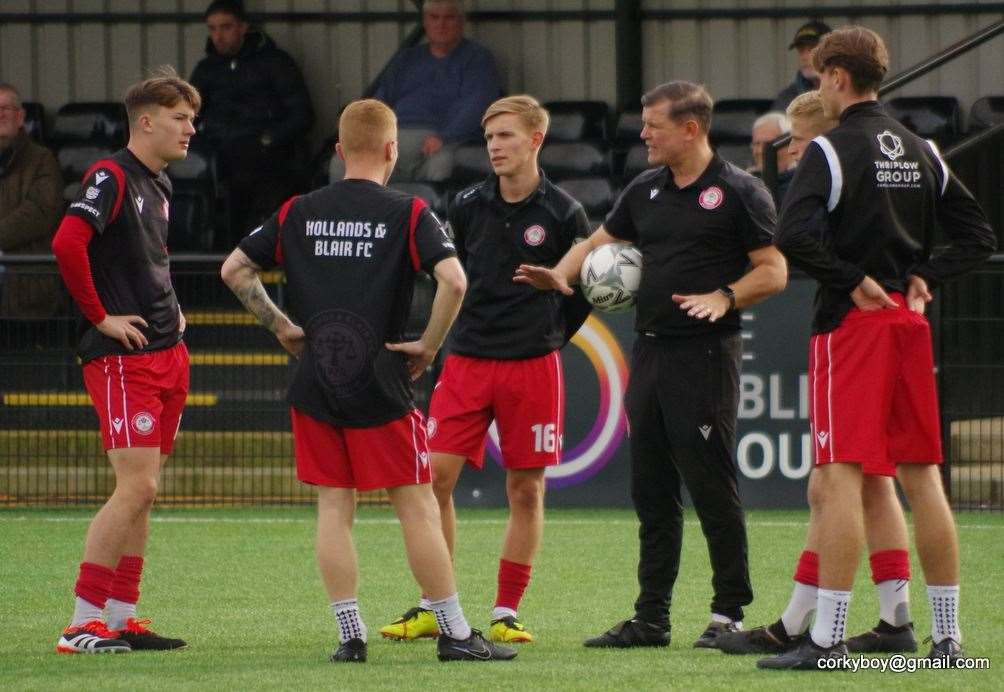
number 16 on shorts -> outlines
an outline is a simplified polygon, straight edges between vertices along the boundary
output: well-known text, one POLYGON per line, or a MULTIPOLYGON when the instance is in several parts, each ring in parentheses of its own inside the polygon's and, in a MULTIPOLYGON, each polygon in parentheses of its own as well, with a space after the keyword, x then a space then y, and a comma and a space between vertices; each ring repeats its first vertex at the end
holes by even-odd
POLYGON ((538 423, 531 426, 534 447, 533 451, 537 453, 553 453, 559 451, 562 447, 563 442, 562 437, 557 434, 557 427, 555 423, 538 423))

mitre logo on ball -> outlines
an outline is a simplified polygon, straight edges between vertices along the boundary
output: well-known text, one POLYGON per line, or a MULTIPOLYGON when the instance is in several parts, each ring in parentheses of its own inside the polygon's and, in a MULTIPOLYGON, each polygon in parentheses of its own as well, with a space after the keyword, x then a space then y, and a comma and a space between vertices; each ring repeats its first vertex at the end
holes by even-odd
POLYGON ((634 306, 641 277, 642 261, 641 253, 635 246, 625 243, 609 243, 600 246, 590 252, 583 263, 580 276, 583 293, 589 302, 598 309, 605 312, 618 312, 627 310, 634 306))

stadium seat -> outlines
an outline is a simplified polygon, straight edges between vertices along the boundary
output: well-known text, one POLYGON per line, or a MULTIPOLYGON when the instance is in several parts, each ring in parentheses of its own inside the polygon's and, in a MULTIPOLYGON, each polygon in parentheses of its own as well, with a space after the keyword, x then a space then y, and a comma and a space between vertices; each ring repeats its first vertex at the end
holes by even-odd
POLYGON ((743 143, 747 144, 751 141, 753 124, 759 116, 769 111, 773 102, 769 99, 723 99, 715 102, 712 118, 710 137, 712 143, 743 143))
POLYGON ((36 102, 23 102, 22 105, 25 111, 25 119, 23 127, 29 136, 37 142, 45 142, 45 137, 44 108, 43 104, 36 102))
POLYGON ((644 144, 636 144, 628 150, 624 164, 624 168, 622 178, 625 184, 629 182, 640 173, 650 168, 647 158, 648 157, 647 148, 644 144))
POLYGON ((192 148, 185 159, 171 163, 167 168, 167 174, 171 178, 173 189, 169 219, 168 247, 173 251, 211 251, 215 234, 218 188, 214 162, 207 153, 192 148))
POLYGON ((125 145, 128 135, 128 123, 124 105, 117 102, 86 102, 66 104, 59 109, 55 117, 52 135, 52 140, 58 145, 70 143, 83 143, 100 144, 117 148, 125 145))
POLYGON ((923 138, 935 140, 942 147, 949 145, 958 140, 962 132, 961 106, 955 97, 899 97, 886 102, 886 109, 889 115, 901 122, 904 126, 923 138))
POLYGON ((637 144, 640 140, 640 136, 643 126, 642 120, 640 112, 624 112, 619 115, 614 136, 615 141, 619 146, 629 147, 637 144))
POLYGON ((571 177, 594 176, 609 176, 611 172, 610 167, 610 157, 605 145, 589 142, 581 141, 579 142, 555 142, 544 146, 540 154, 540 165, 550 178, 557 180, 571 177))
POLYGON ((446 201, 444 195, 439 192, 432 184, 417 182, 395 182, 390 184, 390 187, 422 199, 426 202, 433 212, 441 217, 445 217, 446 209, 446 201))
POLYGON ((970 132, 980 131, 1004 122, 1004 96, 990 96, 981 98, 974 102, 970 110, 969 127, 970 132))
POLYGON ((455 151, 452 175, 449 181, 451 185, 462 187, 484 179, 493 171, 487 154, 487 150, 484 143, 479 142, 460 145, 455 151))
POLYGON ((750 167, 753 161, 752 152, 748 143, 723 143, 716 146, 715 150, 719 157, 731 163, 744 170, 750 167))
POLYGON ((570 141, 593 140, 602 141, 607 139, 609 108, 604 101, 552 101, 544 104, 550 115, 550 124, 547 137, 551 141, 570 141))
POLYGON ((604 177, 565 178, 557 185, 581 203, 590 219, 598 218, 602 219, 605 215, 612 208, 615 197, 615 192, 608 178, 604 177))
POLYGON ((111 156, 117 150, 107 145, 84 143, 62 145, 58 150, 56 156, 66 184, 79 184, 84 175, 92 164, 100 159, 111 156))

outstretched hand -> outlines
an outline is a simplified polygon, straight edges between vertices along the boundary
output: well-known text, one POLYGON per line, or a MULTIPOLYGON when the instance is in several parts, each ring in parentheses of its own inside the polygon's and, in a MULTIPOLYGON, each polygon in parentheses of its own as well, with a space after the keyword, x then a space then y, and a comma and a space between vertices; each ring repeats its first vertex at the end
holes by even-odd
POLYGON ((513 281, 519 283, 528 284, 539 290, 556 290, 565 295, 573 295, 574 291, 569 285, 565 277, 552 268, 543 267, 525 264, 521 264, 516 270, 513 281))
POLYGON ((438 350, 429 347, 420 340, 411 342, 385 343, 386 349, 396 352, 403 353, 406 357, 409 375, 413 381, 417 380, 429 367, 434 359, 438 350))

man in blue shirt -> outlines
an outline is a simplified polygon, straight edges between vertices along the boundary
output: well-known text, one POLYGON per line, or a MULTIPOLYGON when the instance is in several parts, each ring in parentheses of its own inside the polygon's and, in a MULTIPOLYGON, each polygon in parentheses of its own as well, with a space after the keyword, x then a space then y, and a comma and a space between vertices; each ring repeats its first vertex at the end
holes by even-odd
MULTIPOLYGON (((423 5, 423 26, 428 41, 401 52, 392 62, 379 81, 374 97, 392 106, 398 119, 399 162, 395 178, 442 182, 450 176, 454 149, 464 141, 479 140, 481 136, 480 119, 485 110, 503 92, 494 57, 486 47, 463 37, 465 18, 460 0, 426 0, 423 5)), ((340 161, 334 156, 330 172, 332 180, 341 179, 340 161)))

